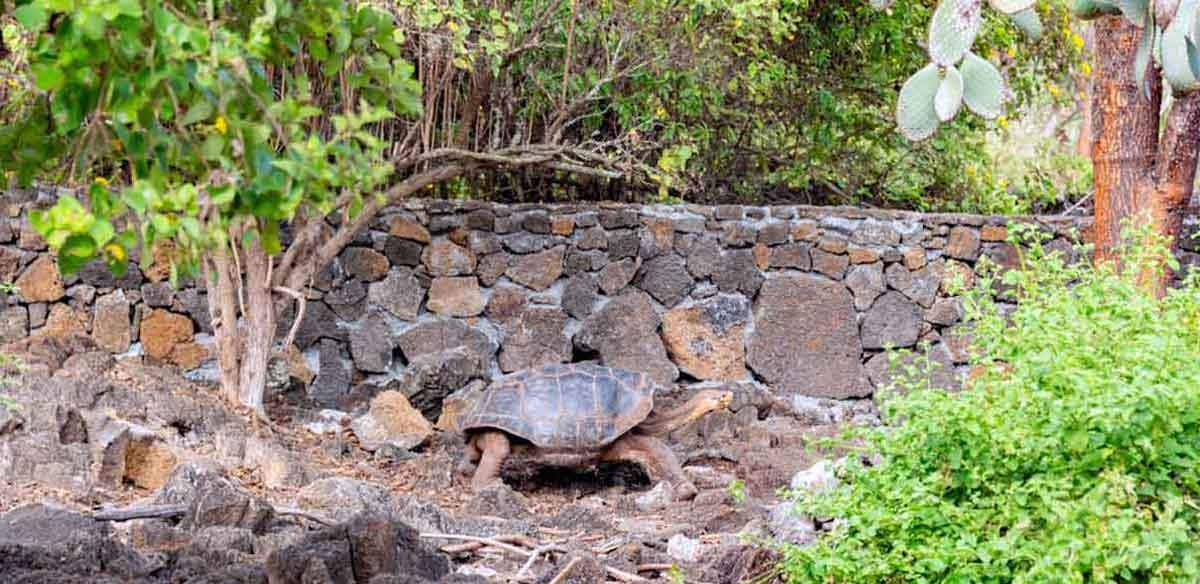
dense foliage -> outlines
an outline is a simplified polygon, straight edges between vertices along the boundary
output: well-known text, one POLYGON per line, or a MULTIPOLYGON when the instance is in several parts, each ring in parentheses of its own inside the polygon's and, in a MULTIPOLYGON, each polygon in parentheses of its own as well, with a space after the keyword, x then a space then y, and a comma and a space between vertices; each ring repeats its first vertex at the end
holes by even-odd
POLYGON ((883 407, 887 426, 865 432, 866 455, 878 455, 878 466, 846 465, 845 483, 830 493, 801 500, 799 507, 819 517, 842 518, 841 526, 813 547, 788 547, 783 570, 788 582, 939 582, 943 583, 1008 582, 1195 582, 1200 580, 1200 391, 1200 281, 1195 276, 1160 300, 1137 285, 1140 278, 1150 277, 1166 263, 1160 242, 1128 252, 1126 270, 1065 264, 1062 257, 1033 245, 1021 268, 984 282, 964 296, 975 337, 973 363, 983 371, 964 392, 953 393, 924 389, 917 375, 905 375, 883 407), (1011 313, 995 301, 993 287, 1011 290, 1020 303, 1011 313))
MULTIPOLYGON (((859 0, 689 0, 681 3, 530 0, 502 6, 485 0, 375 2, 374 6, 393 17, 398 55, 411 69, 396 70, 420 84, 425 94, 416 104, 440 113, 419 136, 432 147, 506 145, 532 140, 554 130, 569 142, 587 144, 657 175, 658 185, 625 185, 635 192, 653 186, 650 194, 696 201, 866 203, 919 209, 1022 212, 1079 196, 1078 182, 1060 179, 1060 166, 1050 169, 1053 181, 1033 187, 965 167, 987 168, 995 161, 987 136, 1004 135, 1009 119, 1019 118, 1031 105, 1070 105, 1075 90, 1069 72, 1081 62, 1081 38, 1069 26, 1061 0, 1041 0, 1036 8, 1045 24, 1043 34, 1033 43, 1024 38, 1010 19, 989 14, 975 51, 998 63, 1008 82, 1007 116, 995 122, 963 116, 946 126, 932 141, 910 144, 895 128, 894 104, 903 79, 925 62, 924 31, 936 3, 926 0, 896 3, 882 12, 859 0), (1050 97, 1040 90, 1047 83, 1064 88, 1050 97)), ((7 97, 0 119, 21 121, 0 126, 0 165, 26 179, 39 167, 43 178, 70 179, 72 172, 48 173, 34 161, 55 160, 60 171, 74 167, 74 177, 83 179, 83 163, 110 179, 122 178, 104 159, 112 155, 97 138, 80 144, 84 157, 50 129, 62 130, 45 110, 36 123, 11 110, 45 107, 39 95, 57 87, 22 76, 20 64, 45 52, 22 37, 12 17, 0 23, 13 55, 0 67, 1 94, 7 97)), ((436 191, 453 196, 488 196, 508 199, 558 196, 611 196, 614 191, 595 181, 577 181, 557 170, 506 170, 459 178, 436 191)), ((356 7, 344 23, 332 12, 302 36, 326 32, 333 42, 272 46, 270 57, 331 66, 346 61, 336 31, 367 9, 356 7)), ((269 16, 288 2, 216 2, 222 25, 246 35, 274 17, 286 24, 292 15, 269 16)), ((328 112, 340 108, 339 79, 324 83, 314 70, 311 101, 328 112)), ((62 2, 85 10, 115 10, 141 4, 137 2, 62 2)), ((374 133, 388 145, 410 138, 396 123, 374 133)), ((204 3, 180 2, 177 10, 197 18, 204 3)), ((1039 142, 1053 142, 1060 137, 1037 136, 1039 142)), ((16 12, 24 20, 31 16, 29 8, 16 12)), ((28 6, 59 6, 36 0, 28 6)), ((92 65, 107 52, 83 61, 92 65)))

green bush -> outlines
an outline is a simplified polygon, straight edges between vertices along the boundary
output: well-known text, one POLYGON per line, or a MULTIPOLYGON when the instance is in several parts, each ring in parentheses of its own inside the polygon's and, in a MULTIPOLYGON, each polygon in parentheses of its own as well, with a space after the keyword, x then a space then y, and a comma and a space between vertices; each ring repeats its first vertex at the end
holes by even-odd
MULTIPOLYGON (((810 547, 785 546, 778 574, 790 583, 1003 583, 1200 582, 1200 279, 1193 277, 1160 300, 1137 287, 1138 275, 1158 271, 1169 262, 1160 241, 1128 249, 1126 269, 1094 268, 1087 262, 1071 265, 1033 240, 1019 267, 1001 276, 1020 304, 1010 311, 995 299, 991 275, 962 295, 974 335, 973 365, 981 372, 964 391, 952 393, 923 389, 915 376, 906 374, 882 399, 883 427, 857 431, 866 456, 850 458, 842 485, 828 494, 797 500, 799 510, 817 517, 841 519, 831 533, 810 547), (877 460, 873 467, 858 460, 877 460)), ((1143 232, 1126 241, 1144 241, 1143 232)))

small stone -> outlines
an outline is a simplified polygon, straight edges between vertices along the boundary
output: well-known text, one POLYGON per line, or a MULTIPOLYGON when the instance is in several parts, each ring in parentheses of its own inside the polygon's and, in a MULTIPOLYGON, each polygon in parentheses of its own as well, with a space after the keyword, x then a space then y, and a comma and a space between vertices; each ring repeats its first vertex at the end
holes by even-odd
POLYGON ((634 289, 612 299, 602 308, 586 320, 574 339, 576 346, 584 350, 597 352, 604 365, 647 373, 656 383, 671 384, 678 376, 678 370, 669 359, 658 332, 661 321, 654 308, 650 297, 642 291, 634 289))
POLYGON ((382 308, 393 315, 402 320, 413 321, 417 319, 421 303, 425 296, 425 291, 411 269, 406 267, 393 268, 384 280, 371 284, 368 289, 368 304, 382 308))
POLYGON ((176 345, 192 341, 193 334, 193 323, 188 317, 160 309, 154 309, 142 319, 139 334, 146 355, 156 359, 165 360, 170 356, 176 345))
POLYGON ((574 230, 575 223, 573 218, 566 216, 557 216, 552 219, 550 232, 555 235, 566 237, 571 236, 574 230))
POLYGON ((490 232, 494 230, 495 220, 495 215, 490 209, 480 209, 467 214, 466 221, 466 227, 471 230, 476 231, 483 231, 490 232))
POLYGON ((920 334, 922 318, 919 307, 899 293, 893 291, 886 293, 878 299, 864 317, 862 324, 862 346, 866 349, 882 349, 888 346, 895 347, 908 347, 915 344, 920 334))
POLYGON ((809 220, 800 220, 790 225, 790 233, 792 241, 812 241, 817 239, 819 235, 819 230, 816 222, 809 220))
POLYGON ((173 348, 167 360, 186 371, 196 369, 206 361, 214 357, 207 346, 193 342, 179 343, 173 348))
POLYGON ((757 233, 753 225, 745 222, 738 221, 724 224, 721 236, 721 242, 728 247, 747 247, 753 245, 757 239, 757 233))
MULTIPOLYGON (((974 287, 975 279, 976 274, 972 268, 964 263, 953 260, 947 260, 940 267, 941 274, 940 283, 940 289, 943 293, 950 294, 954 293, 953 285, 957 282, 961 286, 967 289, 974 287)), ((997 292, 1008 288, 997 278, 997 292)), ((931 278, 936 278, 937 274, 931 274, 931 278)))
POLYGON ((758 269, 763 271, 767 270, 770 264, 769 259, 771 249, 766 244, 759 242, 751 249, 755 260, 755 264, 758 269))
POLYGON ((606 233, 601 227, 594 227, 580 231, 580 235, 576 242, 576 246, 581 250, 603 250, 608 248, 608 238, 606 233))
POLYGON ((306 431, 319 436, 339 435, 345 426, 349 424, 351 419, 349 414, 340 410, 328 409, 322 409, 315 414, 314 418, 305 423, 303 427, 306 431))
POLYGON ((1007 238, 1007 228, 1002 225, 986 225, 981 228, 980 235, 981 240, 987 242, 996 242, 1005 241, 1007 238))
POLYGON ((715 211, 714 215, 717 220, 741 220, 743 217, 743 207, 736 205, 718 205, 715 211))
POLYGON ((411 219, 397 215, 390 220, 388 233, 392 236, 427 244, 432 240, 430 234, 426 227, 411 219))
POLYGON ((650 490, 638 496, 635 501, 636 507, 641 511, 647 513, 659 511, 667 508, 674 504, 673 491, 669 482, 661 481, 650 490))
POLYGON ((634 227, 638 225, 639 221, 638 211, 627 209, 621 210, 604 210, 600 212, 599 219, 600 225, 607 229, 613 229, 625 227, 634 227))
MULTIPOLYGON (((926 355, 930 363, 931 369, 924 369, 924 364, 918 362, 913 354, 903 355, 897 365, 901 367, 911 367, 915 369, 915 378, 911 380, 918 384, 928 383, 929 387, 949 391, 958 390, 961 386, 960 378, 954 367, 953 358, 946 345, 942 343, 935 343, 926 355)), ((888 353, 878 353, 867 362, 866 367, 871 383, 879 390, 892 386, 897 371, 892 369, 888 353)), ((898 387, 902 391, 906 388, 898 387)))
POLYGON ((902 252, 902 259, 904 267, 911 271, 919 270, 926 265, 926 257, 924 249, 919 247, 909 248, 902 252))
POLYGON ((418 242, 392 236, 390 236, 385 240, 384 247, 384 254, 390 263, 397 266, 406 266, 415 267, 420 265, 424 246, 418 242))
POLYGON ((668 540, 667 547, 667 554, 674 560, 686 563, 695 563, 700 559, 702 550, 701 541, 690 538, 682 534, 676 534, 668 540))
POLYGON ((895 245, 899 244, 901 240, 901 236, 891 223, 870 218, 868 218, 861 223, 851 236, 852 240, 857 243, 871 245, 895 245))
POLYGON ((863 264, 872 263, 880 260, 881 254, 879 250, 865 247, 860 247, 855 245, 848 248, 850 263, 855 264, 863 264))
POLYGON ((109 294, 100 297, 95 304, 92 328, 92 334, 99 348, 106 351, 119 354, 128 351, 132 342, 132 332, 130 324, 131 306, 127 299, 123 290, 119 289, 109 294))
POLYGON ((498 357, 500 369, 505 373, 525 369, 530 369, 553 363, 561 363, 570 361, 572 354, 572 341, 565 333, 568 316, 558 307, 528 307, 504 325, 504 337, 498 357))
POLYGON ((567 280, 563 288, 561 302, 563 309, 572 317, 582 320, 592 313, 592 309, 598 298, 598 285, 597 278, 591 274, 584 273, 573 276, 567 280))
POLYGON ((846 240, 840 237, 824 237, 819 240, 818 245, 818 249, 834 254, 844 254, 848 249, 849 244, 846 240))
POLYGON ((328 338, 324 338, 319 340, 318 358, 319 366, 317 375, 308 387, 308 396, 318 404, 324 406, 337 406, 349 391, 352 374, 352 368, 345 356, 340 342, 328 338))
POLYGON ((820 460, 807 469, 795 473, 790 482, 790 488, 795 491, 799 491, 807 495, 818 495, 828 492, 837 486, 838 480, 835 474, 835 464, 828 460, 820 460))
POLYGON ((560 245, 548 250, 515 258, 504 273, 513 281, 526 286, 534 290, 543 290, 550 287, 562 274, 565 246, 560 245))
POLYGON ((980 235, 975 229, 961 225, 952 228, 946 246, 946 253, 951 257, 964 260, 973 261, 978 257, 980 250, 980 235))
POLYGON ((845 283, 854 295, 854 305, 857 310, 862 311, 869 309, 876 299, 886 291, 882 263, 877 262, 870 264, 861 264, 851 267, 845 278, 845 283))
POLYGON ((803 270, 807 270, 811 269, 811 259, 808 245, 804 243, 788 243, 777 247, 771 248, 768 260, 768 265, 773 268, 791 268, 803 270))
POLYGON ((492 286, 503 276, 508 267, 510 257, 507 253, 499 252, 483 256, 479 261, 477 268, 478 276, 482 285, 487 286, 492 286))
POLYGON ((795 502, 785 501, 773 507, 768 520, 768 529, 773 536, 781 541, 797 545, 803 545, 815 541, 817 537, 817 531, 815 523, 811 518, 802 515, 796 510, 795 502))
POLYGON ((392 360, 393 345, 390 328, 385 319, 379 313, 371 313, 361 320, 356 327, 350 330, 349 334, 351 355, 357 367, 362 371, 378 373, 386 372, 390 368, 392 360))
POLYGON ((515 254, 528 254, 546 249, 553 242, 552 238, 546 235, 523 232, 519 232, 508 235, 502 236, 501 241, 503 248, 515 254))
POLYGON ((422 261, 431 275, 436 276, 455 276, 472 274, 476 267, 476 258, 470 251, 448 240, 440 240, 426 247, 422 255, 422 261))
POLYGON ((169 308, 174 303, 175 291, 169 282, 146 283, 141 287, 142 299, 144 304, 153 308, 169 308))
POLYGON ((834 279, 840 279, 844 276, 845 271, 849 264, 849 258, 845 255, 834 254, 822 249, 811 250, 813 269, 834 279))
POLYGON ((0 311, 0 345, 4 345, 25 338, 29 333, 29 312, 27 308, 23 306, 9 306, 0 311))
POLYGON ((693 283, 692 279, 687 270, 683 259, 674 254, 666 254, 647 261, 641 267, 637 274, 637 286, 644 290, 665 306, 669 308, 677 304, 686 296, 693 283))
POLYGON ((485 305, 483 296, 476 277, 447 277, 435 278, 431 285, 427 302, 427 309, 433 312, 454 317, 467 317, 479 315, 483 312, 485 305))
POLYGON ((903 295, 924 307, 932 306, 937 294, 939 284, 937 275, 931 271, 929 266, 913 271, 898 263, 893 263, 886 269, 886 273, 888 285, 902 293, 903 295))
POLYGON ((790 225, 786 222, 773 222, 767 224, 760 229, 758 236, 758 242, 771 246, 778 245, 787 242, 789 234, 790 225))
POLYGON ((29 315, 29 325, 31 329, 36 329, 44 326, 45 324, 49 309, 48 305, 45 303, 37 303, 28 305, 29 315))
POLYGON ((721 263, 721 248, 719 242, 711 237, 703 237, 695 242, 687 258, 687 269, 695 278, 705 278, 710 276, 717 270, 721 263))
POLYGON ((18 248, 23 250, 40 252, 48 249, 47 243, 37 231, 27 222, 21 222, 18 238, 18 248))
POLYGON ((607 295, 612 296, 624 289, 633 278, 636 273, 636 261, 627 259, 619 262, 614 262, 607 265, 600 271, 599 278, 599 288, 607 295))
POLYGON ((672 220, 665 218, 651 218, 646 221, 646 229, 643 233, 644 237, 643 246, 649 248, 644 257, 652 257, 672 251, 674 244, 674 230, 672 220))
POLYGON ((524 216, 521 222, 522 228, 528 232, 540 234, 549 234, 551 231, 551 223, 547 213, 538 211, 530 213, 524 216))
POLYGON ((383 391, 373 399, 368 412, 352 421, 351 428, 363 448, 373 452, 385 444, 390 444, 404 450, 409 450, 425 442, 432 434, 432 425, 422 414, 411 405, 405 395, 397 391, 383 391))
POLYGON ((607 249, 610 260, 618 260, 624 258, 630 258, 638 256, 640 245, 640 236, 636 231, 628 230, 623 230, 610 233, 608 236, 608 245, 607 249))
POLYGON ((44 327, 38 331, 35 336, 54 337, 68 337, 87 334, 90 321, 89 315, 86 311, 74 308, 66 304, 52 304, 44 327))
POLYGON ((499 285, 492 291, 486 309, 487 318, 501 324, 520 315, 529 304, 528 294, 524 288, 510 285, 499 285))
POLYGON ((44 255, 39 257, 25 269, 15 283, 19 298, 25 303, 46 302, 54 302, 62 298, 65 294, 65 289, 61 279, 56 261, 50 255, 44 255))
POLYGON ((390 266, 388 258, 383 254, 373 249, 362 247, 348 247, 340 254, 340 262, 347 273, 353 277, 366 282, 373 282, 382 279, 388 272, 390 266))
POLYGON ((718 268, 711 278, 721 291, 729 293, 736 291, 741 292, 752 299, 764 281, 764 276, 757 268, 752 251, 748 249, 735 249, 723 254, 718 268))
POLYGON ((718 296, 690 307, 676 308, 663 315, 662 338, 673 360, 683 372, 702 380, 737 380, 745 376, 743 332, 750 316, 748 302, 741 296, 718 296))
POLYGON ((500 239, 494 233, 479 231, 472 231, 467 235, 466 242, 466 247, 476 254, 489 254, 501 251, 503 246, 500 239))
POLYGON ((948 326, 957 323, 963 316, 963 310, 960 299, 954 298, 939 298, 925 314, 925 320, 935 325, 948 326))

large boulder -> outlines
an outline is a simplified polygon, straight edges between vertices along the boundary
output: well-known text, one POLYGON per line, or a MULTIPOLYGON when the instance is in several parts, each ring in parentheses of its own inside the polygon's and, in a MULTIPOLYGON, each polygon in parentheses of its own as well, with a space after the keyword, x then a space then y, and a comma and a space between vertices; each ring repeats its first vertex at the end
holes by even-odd
POLYGON ((146 581, 158 566, 127 546, 113 539, 109 524, 100 522, 74 511, 35 503, 16 508, 0 516, 0 581, 16 583, 36 583, 75 584, 146 581))
POLYGON ((402 450, 411 449, 425 442, 432 434, 432 424, 417 410, 410 403, 403 393, 396 391, 384 391, 376 396, 371 402, 369 411, 353 421, 351 427, 358 439, 360 444, 365 450, 374 451, 385 445, 392 445, 402 450))
POLYGON ((22 301, 27 303, 44 302, 53 302, 62 298, 66 292, 55 260, 50 255, 42 255, 27 267, 15 283, 18 290, 18 294, 22 301))
POLYGON ((637 285, 665 306, 671 307, 677 304, 686 297, 692 286, 693 282, 691 275, 687 271, 683 258, 673 254, 664 254, 648 261, 643 264, 637 274, 637 285))
POLYGON ((427 307, 429 311, 450 317, 466 317, 477 316, 483 312, 485 305, 485 301, 477 279, 474 275, 464 277, 441 277, 433 279, 429 292, 427 307))
POLYGON ((604 365, 647 373, 658 384, 671 384, 678 376, 678 369, 667 357, 666 350, 658 333, 660 322, 647 293, 635 289, 612 299, 600 310, 587 319, 575 337, 575 344, 582 350, 597 353, 604 365))
POLYGON ((748 341, 747 364, 767 382, 783 392, 841 399, 869 395, 870 387, 860 361, 862 350, 852 298, 845 285, 816 276, 803 274, 774 277, 765 282, 754 305, 755 328, 748 341))
POLYGON ((550 287, 559 277, 563 271, 563 261, 566 247, 560 245, 548 250, 517 257, 512 259, 505 273, 513 281, 535 290, 543 290, 550 287))
POLYGON ((387 372, 392 362, 393 343, 391 337, 391 330, 386 320, 379 313, 371 313, 361 320, 349 333, 351 354, 358 369, 368 372, 387 372))
POLYGON ((744 360, 745 356, 743 335, 750 316, 750 306, 744 297, 732 295, 719 295, 689 306, 674 308, 663 315, 663 339, 673 360, 683 372, 702 380, 735 380, 744 377, 746 373, 744 360))
POLYGON ((208 526, 226 526, 246 528, 255 533, 262 533, 274 518, 274 510, 266 500, 249 493, 225 476, 216 465, 194 462, 185 462, 178 465, 168 480, 156 494, 154 503, 162 505, 173 504, 187 505, 187 509, 178 526, 187 530, 196 530, 208 526))
POLYGON ((481 354, 467 346, 458 346, 443 351, 423 354, 412 360, 399 377, 387 386, 387 389, 399 391, 407 397, 413 406, 420 410, 429 420, 437 419, 441 412, 442 402, 446 396, 465 386, 474 379, 486 379, 488 375, 488 366, 481 354))
POLYGON ((99 346, 103 349, 112 353, 123 353, 129 349, 132 341, 132 330, 130 324, 130 304, 123 290, 118 289, 112 293, 102 296, 96 300, 92 328, 92 334, 99 346))
POLYGON ((405 267, 392 268, 388 276, 380 282, 371 283, 368 290, 368 301, 371 305, 381 307, 401 320, 416 321, 421 303, 425 295, 425 291, 420 282, 415 276, 411 268, 405 267))

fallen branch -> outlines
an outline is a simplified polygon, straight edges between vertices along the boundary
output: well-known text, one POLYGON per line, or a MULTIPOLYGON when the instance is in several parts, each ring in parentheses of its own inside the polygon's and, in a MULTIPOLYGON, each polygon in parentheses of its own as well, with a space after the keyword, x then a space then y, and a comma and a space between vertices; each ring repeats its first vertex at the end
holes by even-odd
POLYGON ((647 582, 648 580, 640 576, 623 571, 609 566, 605 566, 605 570, 607 574, 615 579, 625 582, 647 582))
POLYGON ((140 519, 148 519, 152 518, 161 519, 176 517, 185 514, 190 505, 184 504, 166 504, 162 505, 135 506, 116 509, 108 509, 99 511, 93 514, 93 520, 119 522, 140 519))
POLYGON ((566 579, 572 569, 583 559, 579 557, 575 557, 547 584, 562 584, 566 579))
POLYGON ((516 576, 518 580, 524 579, 531 568, 538 558, 544 554, 555 552, 566 553, 566 549, 556 544, 547 544, 539 547, 533 550, 526 561, 519 570, 516 576))
POLYGON ((327 518, 300 509, 292 508, 275 508, 275 514, 283 516, 293 516, 302 518, 327 526, 331 526, 337 523, 327 518))
POLYGON ((637 565, 636 572, 663 571, 667 571, 673 568, 675 564, 667 563, 649 563, 645 564, 637 565))
POLYGON ((504 550, 526 557, 530 556, 532 552, 524 549, 498 540, 499 539, 466 535, 432 533, 422 533, 418 536, 422 538, 435 539, 444 539, 474 542, 504 550))

